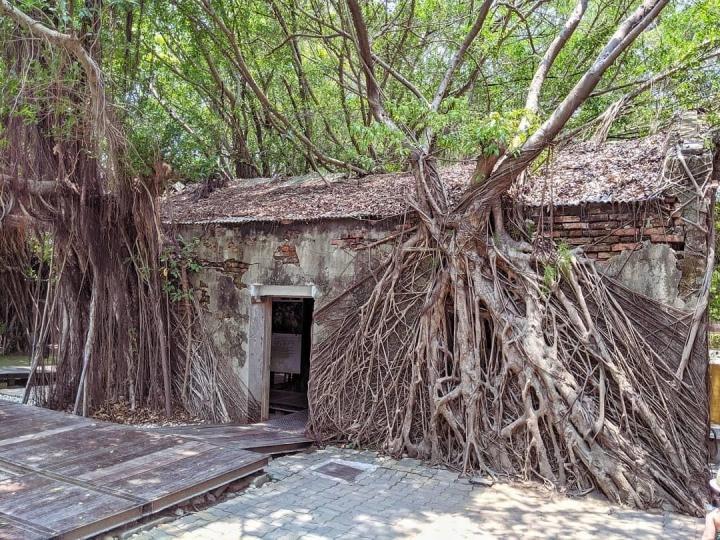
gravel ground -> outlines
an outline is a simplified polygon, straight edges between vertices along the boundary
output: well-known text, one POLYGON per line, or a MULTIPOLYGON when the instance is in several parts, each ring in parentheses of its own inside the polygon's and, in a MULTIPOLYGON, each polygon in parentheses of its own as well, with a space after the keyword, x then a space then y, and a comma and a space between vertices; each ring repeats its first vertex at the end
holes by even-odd
POLYGON ((0 389, 0 400, 8 401, 18 403, 22 403, 22 397, 24 390, 23 388, 15 389, 14 388, 10 389, 0 389))

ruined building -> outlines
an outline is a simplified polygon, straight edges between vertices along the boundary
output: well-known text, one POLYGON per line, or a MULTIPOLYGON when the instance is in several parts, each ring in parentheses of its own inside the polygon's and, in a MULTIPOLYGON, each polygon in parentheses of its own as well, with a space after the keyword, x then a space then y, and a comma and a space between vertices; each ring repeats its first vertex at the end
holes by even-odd
MULTIPOLYGON (((170 231, 193 248, 201 269, 193 278, 193 284, 207 312, 207 324, 218 348, 228 359, 261 407, 261 415, 305 409, 312 345, 327 330, 321 315, 323 306, 342 294, 354 294, 353 284, 373 270, 374 243, 409 228, 414 218, 408 203, 415 186, 409 172, 353 179, 338 175, 234 181, 198 199, 193 187, 166 196, 162 216, 170 231)), ((581 249, 598 263, 598 269, 636 292, 687 312, 690 319, 704 285, 712 227, 710 213, 716 191, 711 178, 713 151, 695 117, 671 130, 642 139, 607 142, 599 146, 587 142, 555 150, 539 168, 523 180, 507 202, 509 230, 521 231, 537 241, 550 239, 568 249, 581 249)), ((440 172, 451 196, 458 197, 466 186, 473 166, 459 163, 440 172)), ((694 354, 706 355, 706 324, 699 330, 694 354)), ((685 344, 679 340, 665 345, 679 354, 685 344)))

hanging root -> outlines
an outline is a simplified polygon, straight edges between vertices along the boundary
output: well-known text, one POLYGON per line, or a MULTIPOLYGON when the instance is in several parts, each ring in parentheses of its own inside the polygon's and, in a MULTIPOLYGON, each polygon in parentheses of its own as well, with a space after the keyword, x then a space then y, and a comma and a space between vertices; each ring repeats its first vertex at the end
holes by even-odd
POLYGON ((701 513, 706 453, 704 443, 707 421, 702 350, 695 351, 682 382, 675 377, 688 315, 634 294, 597 274, 592 262, 569 255, 541 261, 535 258, 531 248, 497 234, 495 242, 457 249, 454 238, 437 243, 422 227, 399 244, 358 309, 338 304, 319 314, 322 323, 335 328, 315 349, 310 385, 311 431, 319 441, 342 437, 359 444, 439 462, 468 473, 475 471, 543 481, 574 494, 597 488, 610 499, 640 508, 656 507, 662 503, 691 514, 701 513), (344 317, 332 319, 345 308, 344 317))
POLYGON ((18 84, 13 107, 2 113, 3 143, 0 148, 0 291, 11 306, 0 306, 0 326, 8 325, 16 334, 20 325, 27 333, 23 337, 32 357, 31 376, 23 399, 85 415, 114 402, 129 402, 131 408, 163 409, 169 417, 178 403, 195 415, 213 421, 252 419, 257 409, 232 368, 208 344, 211 339, 199 321, 196 305, 179 315, 178 304, 168 291, 172 275, 161 261, 166 241, 156 202, 168 180, 169 168, 162 162, 155 163, 152 171, 134 167, 114 109, 105 96, 105 88, 97 61, 99 40, 87 27, 76 36, 55 32, 6 5, 5 13, 19 24, 7 26, 8 36, 0 48, 6 74, 18 84), (37 118, 31 122, 19 112, 30 106, 37 118))
POLYGON ((187 301, 183 315, 187 317, 184 323, 177 321, 174 327, 179 331, 182 327, 187 332, 184 339, 177 338, 176 343, 182 343, 183 352, 179 356, 185 359, 184 363, 178 363, 177 370, 174 374, 175 390, 186 410, 196 417, 214 423, 237 422, 244 423, 257 422, 260 418, 260 407, 240 378, 236 375, 229 359, 221 354, 214 345, 211 332, 206 325, 207 316, 203 316, 202 309, 195 297, 187 301))

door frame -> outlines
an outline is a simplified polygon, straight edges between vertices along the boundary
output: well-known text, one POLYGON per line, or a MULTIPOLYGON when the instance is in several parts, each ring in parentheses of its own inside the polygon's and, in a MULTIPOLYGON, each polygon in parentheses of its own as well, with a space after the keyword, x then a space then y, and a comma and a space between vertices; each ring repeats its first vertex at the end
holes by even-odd
POLYGON ((314 284, 308 284, 299 286, 287 285, 273 285, 254 284, 250 285, 251 302, 249 316, 248 347, 248 391, 258 402, 260 406, 260 422, 269 419, 270 362, 272 326, 272 300, 286 298, 300 299, 311 298, 316 299, 318 291, 314 284))

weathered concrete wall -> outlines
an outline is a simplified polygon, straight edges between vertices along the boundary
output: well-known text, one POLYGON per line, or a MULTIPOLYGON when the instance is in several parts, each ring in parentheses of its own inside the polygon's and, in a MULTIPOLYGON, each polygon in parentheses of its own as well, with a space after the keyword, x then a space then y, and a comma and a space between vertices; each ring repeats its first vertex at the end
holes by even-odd
MULTIPOLYGON (((193 225, 183 225, 178 234, 187 241, 200 240, 195 255, 203 269, 191 279, 208 314, 206 321, 220 352, 229 359, 243 382, 248 385, 251 369, 261 369, 261 366, 248 366, 248 333, 251 298, 249 288, 251 284, 274 285, 314 285, 317 289, 316 310, 351 285, 358 276, 365 275, 371 262, 369 251, 357 249, 400 229, 396 221, 371 222, 349 219, 308 223, 294 223, 285 225, 274 223, 256 223, 193 225)), ((322 334, 322 325, 315 325, 314 334, 322 334)))

